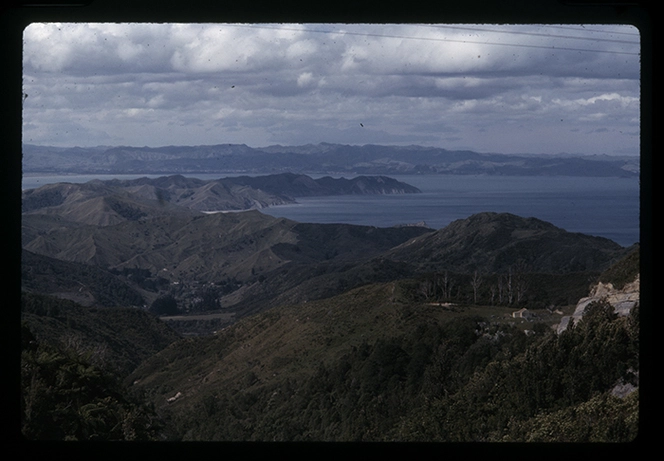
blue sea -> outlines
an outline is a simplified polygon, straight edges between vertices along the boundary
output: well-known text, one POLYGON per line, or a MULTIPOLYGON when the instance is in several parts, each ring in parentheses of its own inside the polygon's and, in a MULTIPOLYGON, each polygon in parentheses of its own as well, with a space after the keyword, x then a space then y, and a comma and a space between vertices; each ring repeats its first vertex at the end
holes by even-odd
MULTIPOLYGON (((640 193, 639 182, 637 178, 494 176, 438 175, 391 175, 395 178, 419 188, 423 194, 343 196, 299 198, 296 203, 263 209, 263 213, 277 217, 283 217, 302 222, 327 223, 344 223, 385 227, 424 221, 430 228, 439 229, 454 221, 482 211, 507 212, 526 217, 536 217, 569 231, 609 238, 625 247, 639 241, 639 207, 640 193)), ((97 176, 70 175, 64 176, 24 176, 23 189, 35 188, 52 182, 85 182, 92 179, 155 177, 159 175, 97 176)), ((213 175, 192 175, 202 179, 213 179, 232 175, 217 174, 213 175)))

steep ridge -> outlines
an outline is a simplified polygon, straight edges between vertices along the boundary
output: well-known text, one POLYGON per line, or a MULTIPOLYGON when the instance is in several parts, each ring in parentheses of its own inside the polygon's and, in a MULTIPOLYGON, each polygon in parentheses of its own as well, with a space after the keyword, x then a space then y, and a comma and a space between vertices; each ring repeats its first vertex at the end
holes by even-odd
POLYGON ((532 272, 577 272, 591 270, 603 270, 625 253, 625 249, 609 239, 568 232, 553 225, 535 218, 525 218, 507 213, 486 212, 473 215, 468 218, 455 221, 444 228, 405 243, 384 256, 397 261, 416 263, 424 270, 434 271, 447 270, 470 273, 477 271, 485 273, 506 272, 512 267, 521 266, 521 270, 532 272))
MULTIPOLYGON (((459 282, 465 286, 471 283, 464 274, 480 273, 483 277, 492 274, 579 274, 575 285, 586 279, 589 272, 598 273, 628 251, 610 240, 567 232, 543 221, 508 214, 482 213, 453 223, 437 232, 423 227, 380 228, 339 224, 306 224, 273 217, 251 210, 246 212, 205 214, 190 211, 173 215, 143 216, 107 226, 74 225, 67 221, 58 223, 35 214, 24 215, 24 248, 30 252, 66 261, 98 266, 104 269, 126 273, 137 270, 147 271, 151 280, 164 279, 170 284, 160 290, 177 294, 185 309, 204 292, 214 293, 216 300, 207 309, 224 309, 242 316, 285 303, 296 303, 332 296, 361 285, 447 271, 459 274, 459 282)), ((155 299, 156 293, 142 293, 148 303, 155 299)), ((530 296, 535 296, 535 287, 531 285, 530 296)), ((502 282, 493 279, 492 284, 497 286, 502 282)))
POLYGON ((109 207, 107 213, 113 216, 106 221, 98 220, 101 225, 114 224, 124 219, 137 219, 148 210, 153 214, 184 214, 186 210, 199 211, 242 210, 291 203, 291 199, 266 193, 257 189, 226 184, 214 181, 206 181, 180 176, 153 179, 143 178, 135 180, 115 180, 105 181, 95 180, 82 184, 72 184, 62 183, 44 186, 23 192, 23 213, 57 214, 79 222, 97 224, 86 218, 88 214, 95 213, 99 219, 100 213, 97 209, 102 203, 109 207))
POLYGON ((162 216, 136 221, 124 221, 114 226, 83 226, 73 229, 56 229, 25 244, 25 248, 36 253, 68 261, 92 264, 108 268, 142 268, 164 273, 167 278, 176 280, 185 273, 191 273, 191 277, 204 277, 222 266, 228 267, 224 272, 243 274, 242 270, 232 265, 234 261, 240 263, 256 252, 268 248, 276 242, 295 241, 289 234, 289 230, 295 223, 250 211, 249 212, 192 216, 162 216), (190 258, 202 258, 196 270, 192 269, 190 258))
POLYGON ((179 335, 160 320, 147 312, 135 308, 101 309, 84 307, 74 302, 43 295, 24 293, 21 298, 21 321, 39 341, 55 346, 67 346, 77 348, 79 353, 85 351, 95 354, 104 367, 112 369, 123 375, 130 373, 143 361, 179 339, 179 335))
POLYGON ((37 189, 24 191, 22 221, 30 221, 32 216, 56 216, 60 219, 75 223, 99 226, 113 225, 128 220, 135 221, 147 216, 172 215, 192 216, 196 212, 188 208, 175 205, 164 200, 158 190, 150 190, 148 186, 139 188, 136 194, 132 189, 126 190, 106 184, 98 185, 102 182, 97 180, 82 184, 72 184, 62 183, 43 186, 37 189))
POLYGON ((46 208, 57 207, 87 200, 93 198, 111 195, 115 190, 112 186, 107 185, 100 181, 92 181, 84 184, 66 183, 47 184, 36 189, 23 191, 22 196, 22 213, 28 213, 37 210, 46 208))
POLYGON ((99 267, 70 262, 39 255, 23 250, 21 261, 21 291, 39 293, 74 301, 84 306, 111 307, 143 307, 147 302, 138 290, 125 281, 106 270, 99 267))
MULTIPOLYGON (((237 213, 223 213, 185 217, 180 216, 147 218, 136 221, 125 221, 113 226, 96 226, 62 227, 46 231, 24 245, 25 249, 38 254, 76 263, 90 264, 115 271, 147 270, 152 278, 161 277, 182 289, 193 284, 231 284, 242 290, 220 299, 220 305, 228 307, 241 301, 265 308, 273 305, 281 294, 322 273, 333 273, 375 256, 411 238, 432 231, 422 227, 390 228, 329 224, 301 224, 281 218, 274 218, 254 210, 237 213)), ((320 293, 329 294, 329 286, 333 287, 332 294, 336 294, 341 287, 333 278, 320 293)), ((312 296, 304 292, 300 296, 306 299, 312 296)))

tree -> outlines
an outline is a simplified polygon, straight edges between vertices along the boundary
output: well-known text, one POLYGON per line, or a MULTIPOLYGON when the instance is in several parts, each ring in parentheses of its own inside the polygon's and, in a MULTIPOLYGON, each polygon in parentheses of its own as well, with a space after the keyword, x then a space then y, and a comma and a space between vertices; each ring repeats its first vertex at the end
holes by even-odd
POLYGON ((129 393, 119 376, 94 364, 89 353, 82 352, 77 344, 56 346, 38 342, 26 325, 22 325, 21 377, 21 432, 27 440, 156 440, 162 428, 161 421, 152 409, 129 393))
POLYGON ((502 305, 503 303, 505 291, 506 280, 504 275, 499 273, 498 278, 497 284, 498 296, 498 304, 502 305))
POLYGON ((450 296, 451 286, 451 280, 447 271, 445 271, 442 275, 441 279, 442 285, 443 296, 444 300, 449 300, 450 296))
POLYGON ((435 276, 431 280, 427 275, 422 282, 420 282, 419 288, 419 292, 424 298, 427 302, 435 293, 435 276))
POLYGON ((177 301, 175 299, 172 295, 165 295, 156 299, 150 306, 149 311, 157 315, 176 315, 180 313, 180 311, 177 305, 177 301))
POLYGON ((477 270, 475 270, 473 274, 473 276, 471 280, 471 285, 473 289, 473 303, 477 305, 477 298, 478 290, 482 283, 482 279, 477 270))
POLYGON ((528 273, 529 267, 523 259, 519 259, 516 264, 514 270, 514 287, 516 298, 517 304, 525 299, 525 295, 528 289, 528 282, 526 274, 528 273))

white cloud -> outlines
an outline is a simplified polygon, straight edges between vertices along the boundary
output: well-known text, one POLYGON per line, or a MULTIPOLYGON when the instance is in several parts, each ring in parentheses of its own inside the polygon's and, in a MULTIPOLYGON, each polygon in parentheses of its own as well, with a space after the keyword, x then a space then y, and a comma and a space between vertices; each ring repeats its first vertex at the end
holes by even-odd
POLYGON ((313 81, 314 81, 313 76, 311 72, 306 72, 301 74, 300 74, 297 79, 297 85, 301 87, 305 87, 310 86, 313 81))
MULTIPOLYGON (((532 150, 544 144, 551 151, 571 150, 555 146, 570 138, 568 131, 587 124, 601 150, 598 128, 605 123, 607 143, 638 145, 639 97, 638 56, 604 52, 635 50, 632 45, 605 41, 609 38, 637 40, 635 36, 600 34, 579 29, 559 30, 544 27, 482 26, 495 32, 419 25, 239 24, 32 24, 24 33, 24 91, 29 95, 24 104, 24 135, 37 139, 58 139, 67 144, 96 144, 95 135, 127 145, 194 144, 241 142, 256 146, 277 140, 285 145, 319 141, 357 143, 386 141, 435 144, 450 148, 466 146, 497 151, 532 150), (595 41, 577 41, 552 37, 565 34, 599 39, 595 41), (552 50, 551 46, 595 49, 591 52, 552 50), (505 126, 530 135, 505 135, 505 126), (537 143, 535 134, 551 137, 551 143, 537 143), (63 130, 67 116, 73 125, 63 130), (617 142, 618 133, 631 133, 617 142)), ((632 29, 611 27, 606 30, 628 32, 632 29)), ((579 145, 591 145, 578 139, 579 145)))

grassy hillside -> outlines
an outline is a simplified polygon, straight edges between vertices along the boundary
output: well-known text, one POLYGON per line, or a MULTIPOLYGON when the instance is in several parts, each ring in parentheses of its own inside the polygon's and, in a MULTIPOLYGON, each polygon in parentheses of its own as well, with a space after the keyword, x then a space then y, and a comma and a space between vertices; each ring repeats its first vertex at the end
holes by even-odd
POLYGON ((142 310, 134 308, 88 308, 70 301, 42 295, 23 293, 21 300, 21 320, 40 343, 56 347, 64 346, 96 357, 99 366, 115 373, 122 375, 129 373, 143 361, 181 337, 156 317, 142 310))
POLYGON ((182 440, 398 441, 493 441, 554 440, 558 437, 576 441, 623 441, 635 438, 638 421, 634 397, 624 401, 609 394, 612 387, 623 380, 633 380, 638 366, 637 342, 638 322, 633 318, 617 318, 599 305, 580 327, 558 337, 546 323, 523 324, 512 319, 508 308, 444 306, 408 302, 401 283, 364 286, 333 298, 292 306, 279 307, 242 320, 213 336, 174 343, 141 365, 127 380, 146 395, 182 440), (542 435, 537 420, 568 427, 563 434, 542 435), (591 431, 584 430, 587 412, 602 416, 602 424, 591 431))
POLYGON ((507 213, 487 213, 474 214, 467 218, 458 220, 439 230, 397 247, 385 256, 398 261, 416 262, 425 270, 447 270, 469 273, 476 271, 483 273, 504 273, 521 265, 521 271, 552 273, 563 273, 605 269, 625 255, 625 249, 613 241, 603 238, 568 232, 536 218, 526 218, 507 213))
MULTIPOLYGON (((248 264, 245 283, 228 290, 226 296, 247 295, 245 317, 208 336, 182 338, 164 323, 144 310, 125 308, 103 309, 87 308, 65 300, 25 293, 22 302, 23 340, 22 433, 31 438, 86 438, 251 441, 575 441, 631 441, 638 432, 638 392, 614 394, 613 390, 639 388, 638 308, 628 317, 617 317, 609 306, 595 303, 577 326, 557 335, 553 328, 563 314, 541 309, 531 321, 511 316, 520 307, 549 307, 535 302, 556 299, 567 306, 596 280, 599 272, 528 273, 524 298, 507 300, 508 292, 495 292, 505 274, 486 274, 479 285, 471 272, 425 271, 414 260, 400 261, 386 257, 402 238, 415 246, 436 234, 424 229, 380 229, 356 226, 311 226, 265 217, 256 211, 244 214, 203 216, 192 221, 158 218, 142 234, 156 255, 170 246, 175 255, 186 255, 186 248, 208 248, 199 259, 213 252, 211 235, 241 265, 248 264), (278 241, 267 253, 290 263, 256 275, 261 245, 278 241), (364 242, 365 253, 355 255, 350 249, 364 242), (271 290, 278 295, 273 304, 267 301, 271 290), (407 239, 403 232, 419 233, 407 239)), ((138 285, 152 279, 152 270, 123 267, 107 273, 138 285)), ((531 221, 510 233, 509 243, 550 229, 547 225, 531 221)), ((605 272, 613 281, 638 267, 631 254, 605 272)), ((95 241, 112 240, 105 227, 95 229, 95 241)), ((625 251, 607 245, 606 253, 613 258, 625 251)), ((472 239, 478 249, 490 234, 472 239)), ((131 230, 138 223, 127 221, 119 225, 131 230)), ((461 254, 474 243, 456 247, 461 254)), ((181 263, 173 269, 186 273, 181 263)))
POLYGON ((21 285, 23 291, 47 294, 74 301, 82 305, 104 307, 129 306, 142 306, 146 304, 146 300, 137 289, 116 276, 110 272, 98 267, 64 261, 23 250, 21 261, 21 285))
MULTIPOLYGON (((27 438, 264 441, 444 441, 449 442, 542 441, 631 441, 638 432, 639 308, 620 318, 603 302, 591 304, 581 322, 558 335, 554 328, 598 279, 620 286, 639 274, 639 247, 626 249, 606 239, 570 233, 543 221, 501 213, 479 213, 436 231, 420 227, 381 228, 338 224, 305 224, 265 215, 257 211, 205 214, 180 205, 252 185, 209 183, 177 176, 129 183, 102 183, 42 189, 26 196, 24 204, 21 319, 22 323, 22 431, 27 438), (516 318, 514 312, 527 307, 533 318, 516 318), (150 312, 169 314, 167 323, 150 312)), ((318 187, 294 175, 269 179, 312 190, 318 187)), ((343 187, 365 187, 362 182, 343 187)))

